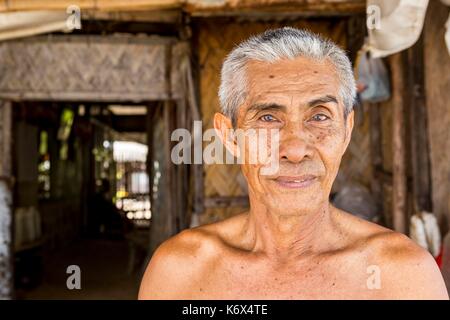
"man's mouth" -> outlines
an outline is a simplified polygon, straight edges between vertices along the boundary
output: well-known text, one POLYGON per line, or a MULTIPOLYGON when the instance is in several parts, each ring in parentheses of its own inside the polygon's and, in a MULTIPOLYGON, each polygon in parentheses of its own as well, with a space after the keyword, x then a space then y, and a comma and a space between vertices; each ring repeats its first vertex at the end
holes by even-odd
POLYGON ((317 176, 308 174, 307 175, 295 176, 279 176, 275 179, 274 180, 276 183, 282 187, 289 188, 305 188, 310 186, 316 182, 317 180, 317 176))

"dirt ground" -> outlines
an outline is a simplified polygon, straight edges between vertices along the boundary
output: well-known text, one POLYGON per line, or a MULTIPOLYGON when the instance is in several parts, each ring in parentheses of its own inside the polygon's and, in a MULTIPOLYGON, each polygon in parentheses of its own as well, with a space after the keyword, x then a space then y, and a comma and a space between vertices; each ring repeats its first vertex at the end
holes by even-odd
POLYGON ((131 275, 127 273, 129 252, 128 246, 125 241, 114 240, 81 240, 66 248, 47 255, 43 260, 44 273, 42 282, 38 287, 27 290, 18 290, 15 295, 19 299, 65 299, 117 299, 132 300, 137 298, 140 280, 145 264, 142 256, 141 263, 131 275), (79 265, 81 272, 81 289, 68 290, 66 283, 67 279, 70 275, 66 273, 69 265, 79 265))

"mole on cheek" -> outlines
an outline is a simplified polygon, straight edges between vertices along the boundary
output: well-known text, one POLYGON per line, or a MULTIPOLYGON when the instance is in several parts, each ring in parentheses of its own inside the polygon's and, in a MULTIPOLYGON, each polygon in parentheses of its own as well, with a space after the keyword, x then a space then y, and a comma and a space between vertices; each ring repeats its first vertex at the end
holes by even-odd
POLYGON ((327 134, 323 132, 319 133, 316 137, 316 141, 320 141, 324 140, 324 139, 327 134))
POLYGON ((270 77, 271 79, 275 77, 274 75, 269 75, 269 79, 270 77))

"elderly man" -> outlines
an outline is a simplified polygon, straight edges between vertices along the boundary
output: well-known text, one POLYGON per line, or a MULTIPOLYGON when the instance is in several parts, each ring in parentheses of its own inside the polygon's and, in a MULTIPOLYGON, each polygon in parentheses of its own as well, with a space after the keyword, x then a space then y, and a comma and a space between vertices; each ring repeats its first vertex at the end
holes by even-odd
POLYGON ((143 278, 139 295, 140 299, 416 299, 449 299, 439 270, 431 255, 416 245, 403 235, 357 218, 332 206, 329 201, 329 194, 341 160, 350 140, 354 115, 355 83, 350 62, 344 52, 333 43, 307 31, 290 28, 283 28, 265 32, 242 43, 233 50, 223 64, 221 85, 219 94, 222 112, 215 115, 214 126, 223 143, 232 154, 249 153, 249 148, 242 150, 230 132, 232 128, 246 130, 250 129, 275 130, 279 132, 278 164, 276 173, 262 175, 262 169, 268 164, 244 162, 241 166, 249 188, 250 210, 226 220, 184 231, 163 243, 155 252, 143 278))

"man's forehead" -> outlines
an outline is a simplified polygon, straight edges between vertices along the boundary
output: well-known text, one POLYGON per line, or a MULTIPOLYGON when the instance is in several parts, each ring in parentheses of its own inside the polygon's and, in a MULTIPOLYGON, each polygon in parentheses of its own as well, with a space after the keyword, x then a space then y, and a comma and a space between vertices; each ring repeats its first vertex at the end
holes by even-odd
POLYGON ((334 66, 329 59, 316 59, 304 57, 298 57, 294 59, 282 59, 272 62, 253 60, 248 61, 246 68, 249 77, 266 75, 267 79, 274 79, 280 76, 288 76, 292 78, 310 75, 327 75, 331 77, 337 76, 334 66))
POLYGON ((280 100, 291 99, 294 97, 303 99, 306 101, 316 97, 327 95, 337 95, 339 90, 339 79, 333 65, 329 61, 323 60, 315 60, 301 57, 291 60, 286 59, 272 63, 257 61, 251 61, 248 65, 247 72, 248 90, 247 98, 253 102, 270 102, 271 99, 280 100))

